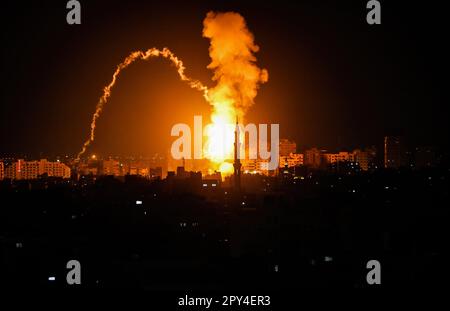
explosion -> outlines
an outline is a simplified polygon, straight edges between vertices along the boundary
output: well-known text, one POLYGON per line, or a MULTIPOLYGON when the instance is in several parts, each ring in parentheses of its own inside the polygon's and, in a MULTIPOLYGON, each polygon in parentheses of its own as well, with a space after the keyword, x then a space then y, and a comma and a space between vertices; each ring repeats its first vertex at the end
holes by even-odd
POLYGON ((233 166, 225 160, 233 159, 234 137, 234 128, 226 125, 234 124, 237 119, 243 124, 245 114, 250 106, 253 105, 260 83, 268 82, 268 73, 266 69, 261 69, 256 66, 254 53, 258 52, 259 48, 255 43, 253 35, 248 29, 244 19, 240 14, 232 12, 222 13, 209 12, 204 21, 203 36, 210 40, 209 54, 212 60, 207 68, 214 71, 213 81, 217 81, 217 86, 208 90, 208 100, 212 106, 211 121, 214 126, 206 130, 206 141, 204 151, 205 157, 211 160, 217 170, 227 174, 233 172, 233 166))
POLYGON ((207 68, 214 72, 212 80, 217 82, 216 86, 209 88, 199 81, 188 77, 185 73, 185 68, 182 61, 167 48, 162 49, 152 48, 145 51, 134 51, 120 63, 113 74, 111 82, 103 89, 103 93, 98 102, 92 118, 89 138, 83 145, 77 157, 78 160, 85 152, 87 148, 95 139, 96 123, 111 95, 112 90, 121 72, 137 60, 148 60, 154 57, 162 57, 168 59, 175 67, 180 79, 188 84, 191 88, 199 90, 207 101, 212 106, 211 123, 205 130, 206 139, 203 148, 203 156, 211 161, 211 170, 216 170, 226 175, 232 173, 233 167, 230 162, 233 158, 234 136, 234 127, 230 126, 238 119, 243 124, 246 111, 253 105, 260 84, 268 81, 268 73, 266 69, 261 69, 255 65, 256 59, 255 54, 260 48, 255 44, 253 35, 248 29, 244 19, 240 14, 232 12, 221 13, 209 12, 203 22, 203 37, 210 39, 209 54, 212 60, 207 68))

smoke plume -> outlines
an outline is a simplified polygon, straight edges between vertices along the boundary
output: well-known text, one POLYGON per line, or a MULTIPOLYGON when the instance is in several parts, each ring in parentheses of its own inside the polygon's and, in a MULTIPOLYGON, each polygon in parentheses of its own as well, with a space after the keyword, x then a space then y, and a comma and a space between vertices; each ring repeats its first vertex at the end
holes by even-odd
POLYGON ((208 68, 214 71, 213 81, 217 81, 217 85, 209 91, 210 103, 214 106, 214 111, 219 113, 224 110, 232 110, 236 116, 242 119, 247 110, 254 102, 260 84, 268 81, 268 73, 266 69, 261 69, 255 64, 256 60, 255 53, 259 51, 259 47, 255 44, 253 35, 248 29, 245 20, 240 14, 232 12, 221 13, 209 12, 204 21, 203 36, 210 40, 209 54, 212 60, 208 68))

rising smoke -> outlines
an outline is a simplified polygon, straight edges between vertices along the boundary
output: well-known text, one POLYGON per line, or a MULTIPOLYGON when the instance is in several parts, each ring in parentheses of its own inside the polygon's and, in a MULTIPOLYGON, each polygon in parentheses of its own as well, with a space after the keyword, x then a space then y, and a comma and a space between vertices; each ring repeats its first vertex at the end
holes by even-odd
POLYGON ((232 111, 232 122, 236 116, 242 119, 247 110, 254 102, 260 84, 268 81, 268 73, 266 69, 261 69, 255 64, 256 60, 254 53, 259 52, 259 47, 255 44, 253 35, 248 29, 245 20, 240 14, 232 12, 221 13, 209 12, 204 21, 203 36, 210 40, 209 54, 212 60, 208 68, 214 71, 213 81, 217 81, 217 85, 209 91, 210 102, 213 106, 214 112, 220 113, 225 110, 232 111))

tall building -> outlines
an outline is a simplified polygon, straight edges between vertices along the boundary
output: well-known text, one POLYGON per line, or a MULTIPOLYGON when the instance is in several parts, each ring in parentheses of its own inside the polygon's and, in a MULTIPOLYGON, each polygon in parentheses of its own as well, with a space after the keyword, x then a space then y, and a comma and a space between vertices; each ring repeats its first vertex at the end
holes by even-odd
POLYGON ((402 137, 398 136, 386 136, 384 139, 384 164, 385 168, 397 168, 402 167, 406 165, 406 149, 402 137))
POLYGON ((240 161, 239 150, 240 146, 239 141, 239 129, 238 120, 236 119, 235 135, 234 150, 234 161, 233 165, 234 169, 234 183, 235 189, 239 191, 241 187, 241 169, 242 165, 240 161))
POLYGON ((185 169, 185 166, 183 165, 184 166, 179 166, 177 167, 176 176, 179 179, 184 179, 189 177, 189 171, 188 173, 185 169))
POLYGON ((373 146, 372 148, 367 148, 363 150, 357 149, 353 152, 355 160, 363 171, 367 171, 374 166, 376 155, 376 150, 373 146))
POLYGON ((296 153, 296 143, 287 139, 280 139, 279 146, 279 155, 280 157, 284 157, 288 156, 292 153, 296 153))
POLYGON ((5 165, 4 172, 4 178, 13 179, 17 179, 17 176, 20 176, 20 169, 18 173, 18 167, 17 169, 18 163, 19 162, 12 162, 10 163, 5 165))
POLYGON ((4 165, 3 161, 0 161, 0 180, 3 180, 4 178, 4 165))

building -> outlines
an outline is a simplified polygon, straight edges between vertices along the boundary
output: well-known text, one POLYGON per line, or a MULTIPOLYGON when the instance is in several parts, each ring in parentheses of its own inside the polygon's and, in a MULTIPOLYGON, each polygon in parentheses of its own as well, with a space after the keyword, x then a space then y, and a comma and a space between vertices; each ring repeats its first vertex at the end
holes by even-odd
POLYGON ((162 179, 163 174, 162 167, 157 167, 153 168, 150 168, 150 179, 154 180, 155 179, 162 179))
POLYGON ((137 175, 145 177, 149 177, 150 175, 150 162, 147 160, 132 160, 127 162, 125 165, 125 173, 129 175, 137 175))
POLYGON ((297 150, 296 143, 287 139, 280 139, 279 146, 279 156, 282 157, 286 157, 290 155, 291 154, 295 154, 297 150))
POLYGON ((242 167, 243 171, 245 174, 254 173, 258 173, 258 160, 256 159, 243 159, 242 162, 242 167))
POLYGON ((314 168, 318 168, 321 166, 322 162, 322 153, 319 149, 315 148, 311 148, 311 149, 305 151, 304 161, 304 165, 314 168))
POLYGON ((280 156, 279 165, 280 168, 291 167, 299 166, 304 164, 304 155, 300 153, 291 153, 287 156, 280 156))
POLYGON ((103 162, 97 159, 96 155, 92 155, 92 156, 88 158, 87 162, 81 162, 79 163, 77 168, 79 175, 91 175, 96 176, 100 173, 102 172, 102 166, 103 162))
POLYGON ((222 181, 222 176, 220 171, 215 171, 214 173, 205 175, 203 178, 203 180, 214 180, 218 182, 220 184, 222 181))
POLYGON ((259 159, 246 159, 242 161, 242 170, 244 174, 254 174, 269 175, 275 171, 269 171, 269 160, 266 160, 258 158, 259 159))
POLYGON ((49 176, 55 177, 70 178, 71 176, 71 172, 70 167, 58 161, 54 162, 49 162, 46 160, 40 160, 42 166, 43 162, 44 162, 46 166, 45 169, 41 170, 42 174, 40 175, 46 174, 49 176))
POLYGON ((263 160, 261 159, 257 161, 257 172, 264 175, 269 175, 269 160, 263 160))
POLYGON ((4 165, 3 161, 0 161, 0 180, 3 180, 4 178, 4 165))
POLYGON ((5 165, 4 170, 4 178, 13 179, 17 179, 17 162, 12 162, 10 163, 5 165))
POLYGON ((183 165, 184 166, 179 166, 177 167, 176 176, 179 179, 185 179, 189 177, 189 171, 188 173, 185 169, 185 166, 183 165))
POLYGON ((419 169, 434 167, 435 167, 439 164, 439 160, 438 153, 433 148, 429 147, 417 147, 415 148, 414 157, 414 168, 419 169))
POLYGON ((107 160, 103 160, 102 165, 102 171, 104 175, 113 176, 119 176, 123 175, 121 165, 119 161, 111 159, 107 160))
POLYGON ((355 162, 355 155, 356 154, 345 151, 341 151, 337 153, 324 153, 323 156, 324 161, 328 164, 332 164, 340 162, 355 162))
POLYGON ((376 156, 376 149, 372 147, 373 148, 367 148, 363 150, 360 149, 356 149, 352 152, 342 151, 335 153, 322 153, 323 160, 328 166, 337 164, 342 163, 349 163, 358 166, 361 170, 366 171, 374 167, 374 164, 376 156))
POLYGON ((233 165, 234 169, 234 187, 236 191, 240 191, 241 189, 241 174, 242 164, 238 155, 238 151, 240 147, 239 136, 239 132, 238 119, 236 118, 235 136, 234 143, 234 161, 233 165))
POLYGON ((5 169, 5 178, 20 180, 21 179, 25 180, 36 179, 42 176, 55 177, 70 178, 71 174, 70 168, 66 165, 58 161, 54 162, 51 162, 46 159, 42 159, 38 161, 26 161, 22 159, 18 159, 18 160, 9 164, 5 169))
POLYGON ((361 169, 361 170, 366 171, 370 169, 374 168, 376 156, 376 150, 373 146, 372 148, 367 148, 363 150, 357 149, 353 151, 355 161, 356 161, 361 169))
POLYGON ((399 136, 386 136, 384 139, 384 168, 397 168, 406 166, 407 162, 406 157, 406 149, 404 143, 403 138, 399 136))

